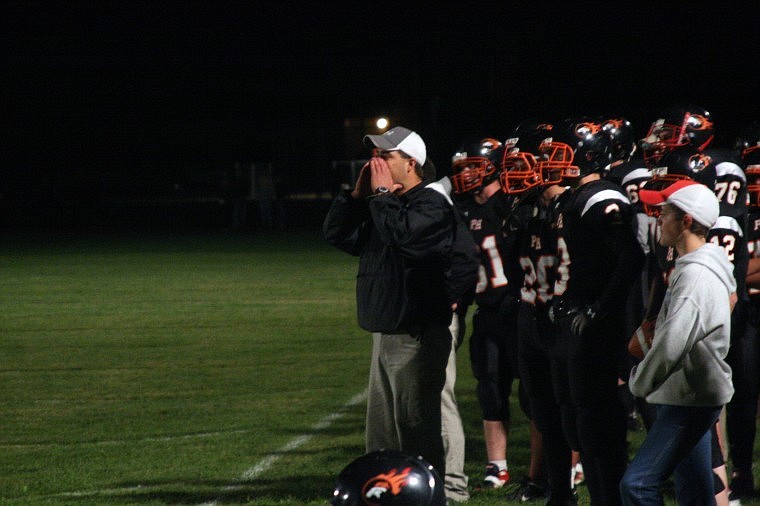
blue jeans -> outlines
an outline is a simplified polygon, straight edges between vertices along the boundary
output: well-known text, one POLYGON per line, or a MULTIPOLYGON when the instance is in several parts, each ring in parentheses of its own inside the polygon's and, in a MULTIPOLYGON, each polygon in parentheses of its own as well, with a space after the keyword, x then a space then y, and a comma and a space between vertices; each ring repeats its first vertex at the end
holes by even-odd
POLYGON ((661 487, 669 476, 673 475, 677 502, 682 505, 715 505, 712 467, 711 462, 711 436, 710 429, 717 421, 721 407, 692 407, 665 405, 657 405, 657 419, 649 431, 645 440, 621 480, 620 489, 623 505, 664 505, 661 487))

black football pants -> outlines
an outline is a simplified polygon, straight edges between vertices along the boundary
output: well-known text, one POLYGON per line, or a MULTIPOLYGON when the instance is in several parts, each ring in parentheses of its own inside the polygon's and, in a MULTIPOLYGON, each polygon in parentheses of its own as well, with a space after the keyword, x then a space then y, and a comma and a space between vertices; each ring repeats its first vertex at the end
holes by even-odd
MULTIPOLYGON (((557 338, 556 327, 550 322, 546 311, 527 303, 522 303, 519 311, 518 320, 519 349, 518 360, 521 383, 528 397, 531 416, 542 436, 544 455, 544 462, 551 490, 551 504, 567 504, 571 491, 570 475, 571 461, 571 451, 563 429, 563 420, 574 426, 574 412, 570 403, 565 403, 564 408, 572 411, 562 414, 555 393, 555 385, 567 385, 567 373, 565 357, 557 338)), ((567 393, 561 395, 567 399, 567 393)))
POLYGON ((752 455, 756 433, 756 416, 760 391, 760 338, 756 321, 757 309, 751 307, 748 303, 738 302, 732 314, 731 344, 726 359, 732 370, 732 380, 735 390, 734 396, 726 406, 726 425, 730 454, 734 470, 748 476, 752 476, 752 455))
MULTIPOLYGON (((620 360, 626 344, 619 327, 625 316, 621 313, 608 315, 588 328, 582 336, 575 336, 570 329, 571 317, 561 318, 558 323, 560 340, 567 340, 568 346, 567 358, 569 401, 576 411, 576 433, 592 506, 613 506, 621 504, 619 483, 627 467, 627 429, 625 408, 619 396, 617 386, 620 360)), ((559 399, 560 403, 568 402, 568 399, 559 399)))

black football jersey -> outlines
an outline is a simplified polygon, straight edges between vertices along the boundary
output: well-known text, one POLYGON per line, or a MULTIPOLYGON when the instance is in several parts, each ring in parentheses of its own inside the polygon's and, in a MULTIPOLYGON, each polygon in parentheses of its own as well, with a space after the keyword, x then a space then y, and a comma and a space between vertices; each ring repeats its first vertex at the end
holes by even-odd
POLYGON ((746 175, 740 166, 741 160, 734 150, 720 148, 706 150, 705 154, 709 156, 716 169, 715 191, 720 203, 721 215, 733 217, 743 227, 747 218, 747 204, 748 200, 746 175))
POLYGON ((643 160, 639 159, 634 159, 619 164, 611 168, 606 178, 621 187, 631 203, 635 212, 643 212, 642 205, 637 194, 644 184, 652 178, 652 172, 645 165, 643 160))
POLYGON ((537 198, 530 201, 521 203, 517 211, 522 213, 526 218, 515 234, 515 255, 521 275, 521 282, 520 297, 522 301, 534 305, 548 304, 552 300, 558 262, 557 257, 557 224, 559 199, 554 199, 547 208, 537 198))
POLYGON ((508 231, 507 222, 511 207, 511 200, 503 191, 499 190, 495 193, 482 205, 470 199, 462 208, 462 214, 475 242, 479 248, 481 257, 481 264, 479 270, 479 279, 475 289, 475 302, 481 307, 498 309, 504 299, 513 289, 509 284, 507 265, 506 261, 511 252, 511 237, 508 231))
POLYGON ((639 273, 644 256, 637 242, 632 222, 633 212, 630 202, 619 186, 610 181, 603 179, 589 182, 574 190, 565 192, 560 199, 560 214, 557 221, 558 233, 557 255, 559 260, 554 288, 554 297, 561 297, 572 305, 598 302, 611 310, 613 298, 618 303, 625 299, 630 289, 630 285, 639 273), (619 264, 620 258, 625 258, 626 265, 619 264))
POLYGON ((746 285, 746 278, 748 266, 749 256, 745 227, 740 225, 734 217, 721 214, 716 223, 709 231, 707 236, 707 240, 723 248, 733 265, 733 270, 734 276, 737 286, 737 294, 739 298, 745 300, 747 299, 746 285))
POLYGON ((607 177, 610 180, 617 183, 628 197, 634 213, 635 227, 637 239, 644 253, 649 255, 650 247, 649 236, 656 223, 656 218, 646 214, 644 207, 639 198, 639 192, 642 188, 652 177, 652 171, 645 167, 643 160, 635 159, 615 166, 610 172, 615 177, 607 177))
MULTIPOLYGON (((760 209, 755 208, 750 210, 747 231, 747 244, 749 259, 760 258, 760 209)), ((760 303, 760 289, 748 288, 748 292, 753 301, 760 303)))

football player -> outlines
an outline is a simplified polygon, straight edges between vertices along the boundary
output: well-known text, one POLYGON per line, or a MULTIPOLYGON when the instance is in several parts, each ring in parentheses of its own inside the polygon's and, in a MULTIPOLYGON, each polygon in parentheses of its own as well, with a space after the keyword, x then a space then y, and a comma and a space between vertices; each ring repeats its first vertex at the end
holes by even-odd
MULTIPOLYGON (((566 350, 562 350, 555 327, 549 318, 549 309, 553 293, 554 276, 557 265, 557 202, 565 187, 547 173, 546 182, 537 170, 536 155, 541 144, 551 142, 553 125, 540 120, 531 119, 521 122, 507 141, 501 179, 503 191, 516 196, 518 202, 510 218, 511 233, 515 239, 515 260, 523 274, 520 282, 521 302, 518 317, 518 363, 521 381, 529 400, 531 417, 541 434, 550 493, 548 504, 559 505, 572 504, 573 495, 569 469, 571 465, 571 448, 578 448, 577 438, 569 444, 562 424, 574 425, 575 413, 570 403, 563 403, 564 413, 560 409, 555 392, 564 392, 563 397, 570 397, 567 391, 566 350)), ((528 480, 515 500, 526 500, 535 485, 528 480)), ((566 431, 574 436, 575 429, 566 431)))
POLYGON ((467 142, 452 158, 452 184, 467 225, 480 250, 481 260, 479 280, 475 289, 475 301, 477 308, 472 320, 473 329, 470 339, 470 354, 472 370, 477 382, 477 394, 482 413, 484 436, 488 461, 483 482, 483 488, 502 488, 510 479, 507 460, 508 435, 510 418, 509 399, 513 379, 517 377, 516 364, 516 344, 514 319, 516 295, 505 268, 505 260, 509 252, 509 242, 504 228, 511 209, 511 200, 502 190, 499 183, 499 172, 504 147, 501 142, 493 138, 485 138, 475 142, 467 142))
POLYGON ((542 159, 536 163, 545 181, 558 177, 573 187, 562 195, 557 223, 557 254, 559 261, 553 292, 552 311, 560 337, 567 345, 568 399, 558 399, 561 404, 569 402, 576 413, 576 430, 588 488, 592 504, 616 505, 621 503, 618 485, 627 465, 626 412, 618 394, 619 365, 627 339, 620 324, 624 317, 625 301, 643 266, 644 257, 633 228, 633 210, 628 198, 619 186, 600 176, 611 161, 611 142, 598 121, 582 117, 568 119, 556 126, 552 141, 541 148, 542 159))
MULTIPOLYGON (((635 131, 630 121, 620 115, 600 118, 602 129, 610 138, 612 149, 610 167, 604 173, 605 178, 621 186, 628 197, 635 213, 634 220, 636 224, 637 237, 645 255, 649 253, 649 236, 656 223, 656 218, 649 216, 645 211, 637 193, 645 183, 651 179, 652 174, 638 154, 635 131)), ((634 430, 640 428, 637 413, 641 414, 645 426, 649 427, 653 421, 654 413, 643 399, 636 399, 631 393, 626 382, 630 370, 636 360, 628 353, 622 359, 621 376, 619 391, 628 413, 628 427, 634 430)), ((642 319, 650 281, 646 267, 640 274, 640 282, 634 283, 626 305, 626 334, 630 335, 636 330, 642 319)))
POLYGON ((735 393, 731 401, 726 407, 727 415, 726 421, 729 444, 729 452, 733 466, 731 478, 729 500, 736 500, 751 497, 754 493, 754 483, 752 470, 753 458, 752 451, 756 434, 756 417, 758 398, 760 391, 760 338, 758 334, 760 301, 760 285, 758 281, 760 270, 760 122, 756 121, 744 129, 736 143, 736 148, 741 156, 741 161, 747 181, 748 207, 747 245, 750 258, 748 262, 747 282, 749 302, 745 305, 745 323, 741 333, 733 334, 730 353, 735 393))

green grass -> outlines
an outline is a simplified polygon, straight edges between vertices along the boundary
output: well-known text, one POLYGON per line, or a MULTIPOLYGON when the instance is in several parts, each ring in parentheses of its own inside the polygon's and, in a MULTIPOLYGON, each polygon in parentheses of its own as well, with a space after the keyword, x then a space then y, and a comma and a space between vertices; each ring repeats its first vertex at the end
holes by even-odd
MULTIPOLYGON (((6 235, 0 244, 0 504, 166 504, 239 503, 261 505, 325 504, 340 469, 363 452, 363 403, 347 404, 366 388, 370 338, 356 326, 354 295, 355 259, 326 245, 318 233, 300 232, 296 234, 238 235, 220 233, 102 235, 6 235)), ((466 345, 459 352, 458 396, 467 434, 467 470, 473 483, 479 482, 485 460, 481 425, 466 345)), ((515 403, 509 453, 510 470, 517 481, 525 472, 528 459, 527 423, 515 403)), ((473 493, 472 505, 504 504, 504 491, 473 493)))

